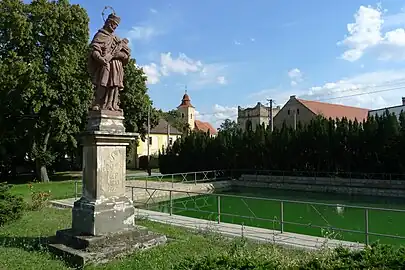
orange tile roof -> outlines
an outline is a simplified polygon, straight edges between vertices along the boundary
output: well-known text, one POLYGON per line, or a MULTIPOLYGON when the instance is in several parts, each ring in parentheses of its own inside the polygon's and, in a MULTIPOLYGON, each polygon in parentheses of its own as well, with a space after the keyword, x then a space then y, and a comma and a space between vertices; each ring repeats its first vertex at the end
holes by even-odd
POLYGON ((217 131, 210 123, 197 120, 195 120, 195 129, 198 130, 205 132, 209 131, 210 134, 213 135, 217 134, 217 131))
POLYGON ((181 104, 176 108, 181 108, 190 107, 194 108, 192 104, 191 103, 190 97, 189 97, 187 93, 185 93, 182 99, 182 100, 181 104))
POLYGON ((354 121, 356 119, 360 122, 367 119, 369 110, 367 109, 361 108, 342 105, 327 103, 316 101, 312 101, 296 99, 315 114, 320 114, 327 118, 331 118, 333 119, 346 117, 349 121, 350 120, 354 121))

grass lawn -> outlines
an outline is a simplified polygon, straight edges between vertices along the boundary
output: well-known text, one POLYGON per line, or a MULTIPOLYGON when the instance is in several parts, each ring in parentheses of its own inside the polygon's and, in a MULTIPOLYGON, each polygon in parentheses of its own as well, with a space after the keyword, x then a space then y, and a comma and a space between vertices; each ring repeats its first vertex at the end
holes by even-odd
MULTIPOLYGON (((69 181, 54 182, 40 183, 32 183, 33 191, 42 192, 50 192, 50 199, 58 199, 71 198, 75 196, 75 183, 74 179, 69 181)), ((13 185, 10 191, 13 194, 21 196, 29 203, 31 199, 31 191, 28 184, 16 184, 18 185, 13 185)), ((81 194, 81 181, 78 181, 77 185, 78 193, 81 194)))
MULTIPOLYGON (((43 270, 50 269, 68 269, 62 262, 52 257, 46 250, 45 237, 54 235, 56 230, 70 227, 71 209, 61 209, 46 208, 37 212, 26 212, 22 219, 1 228, 0 233, 0 269, 39 269, 43 270)), ((238 246, 236 240, 227 240, 213 234, 197 234, 186 230, 144 220, 137 223, 143 225, 154 231, 162 233, 176 240, 154 249, 136 253, 125 258, 113 261, 108 264, 99 266, 89 266, 85 269, 146 269, 150 270, 157 269, 176 269, 172 267, 177 265, 183 260, 187 258, 222 254, 238 246)), ((254 253, 261 252, 280 260, 284 266, 291 266, 312 254, 303 251, 289 250, 271 245, 261 245, 249 243, 242 248, 246 251, 254 253)))

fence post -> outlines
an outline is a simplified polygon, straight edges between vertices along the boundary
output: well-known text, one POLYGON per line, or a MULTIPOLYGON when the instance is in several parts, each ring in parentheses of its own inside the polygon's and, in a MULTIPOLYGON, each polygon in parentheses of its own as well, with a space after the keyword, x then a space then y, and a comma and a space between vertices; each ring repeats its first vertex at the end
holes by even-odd
POLYGON ((369 244, 369 219, 368 210, 369 209, 365 208, 365 242, 368 247, 369 244))
POLYGON ((221 217, 221 211, 220 207, 221 209, 221 204, 220 195, 218 195, 217 198, 217 204, 218 220, 218 224, 219 224, 221 220, 220 215, 221 217))
POLYGON ((280 232, 283 233, 284 231, 284 205, 283 201, 280 201, 280 232))
POLYGON ((172 189, 174 186, 174 174, 171 175, 171 179, 172 189))
POLYGON ((134 187, 131 187, 131 198, 134 203, 134 187))
POLYGON ((78 186, 78 181, 76 178, 75 183, 75 200, 77 200, 78 186))
POLYGON ((172 190, 169 191, 169 197, 170 205, 169 209, 170 207, 169 212, 170 216, 172 216, 173 206, 172 194, 172 190))
POLYGON ((197 183, 197 172, 194 172, 194 182, 196 186, 197 183))

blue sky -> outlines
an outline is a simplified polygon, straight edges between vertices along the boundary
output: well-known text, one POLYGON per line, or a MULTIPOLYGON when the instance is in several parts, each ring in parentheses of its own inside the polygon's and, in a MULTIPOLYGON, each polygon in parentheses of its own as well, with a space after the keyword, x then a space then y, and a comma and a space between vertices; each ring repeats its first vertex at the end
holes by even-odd
POLYGON ((149 93, 156 107, 166 110, 172 109, 179 105, 186 84, 193 104, 200 113, 200 118, 218 126, 227 116, 235 120, 238 106, 251 106, 270 98, 275 99, 277 105, 283 105, 291 94, 306 98, 369 108, 375 108, 400 104, 403 92, 400 88, 405 85, 405 30, 405 4, 398 0, 386 0, 382 2, 350 0, 331 1, 319 0, 258 0, 250 2, 239 0, 172 1, 84 0, 73 0, 72 3, 79 4, 86 8, 90 17, 90 30, 92 36, 102 24, 101 12, 106 5, 112 5, 122 20, 117 32, 120 37, 129 37, 131 44, 133 56, 148 75, 149 93), (388 89, 378 93, 342 98, 340 97, 366 93, 388 89))

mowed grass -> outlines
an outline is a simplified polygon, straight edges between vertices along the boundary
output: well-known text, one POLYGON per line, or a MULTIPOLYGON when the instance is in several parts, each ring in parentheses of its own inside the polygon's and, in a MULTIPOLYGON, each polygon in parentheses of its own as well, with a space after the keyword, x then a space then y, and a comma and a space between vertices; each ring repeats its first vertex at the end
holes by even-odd
POLYGON ((82 186, 81 181, 75 180, 67 180, 69 181, 51 182, 42 183, 20 184, 12 185, 10 192, 15 195, 21 196, 29 203, 31 200, 31 191, 40 192, 50 192, 50 199, 59 199, 70 198, 75 197, 75 181, 77 181, 77 190, 78 194, 81 194, 81 190, 82 186), (32 190, 30 189, 29 185, 32 185, 32 190))
MULTIPOLYGON (((71 209, 64 209, 45 208, 37 212, 26 212, 20 220, 0 228, 0 269, 39 269, 44 270, 69 269, 64 263, 51 255, 46 248, 46 238, 54 235, 57 230, 70 227, 71 219, 71 209)), ((224 254, 235 248, 239 244, 238 240, 229 240, 212 233, 198 233, 179 228, 152 222, 143 219, 137 224, 146 226, 153 231, 161 233, 174 240, 162 246, 141 252, 137 252, 124 258, 116 260, 104 265, 94 266, 88 266, 84 269, 143 269, 154 270, 175 269, 175 266, 187 258, 199 258, 213 255, 224 254)), ((271 245, 249 243, 244 245, 242 249, 254 252, 264 252, 278 260, 283 260, 287 268, 313 255, 309 252, 286 249, 271 245)))

